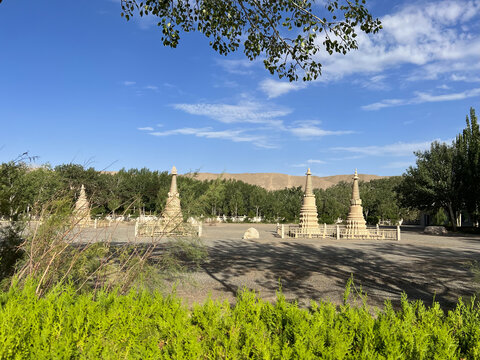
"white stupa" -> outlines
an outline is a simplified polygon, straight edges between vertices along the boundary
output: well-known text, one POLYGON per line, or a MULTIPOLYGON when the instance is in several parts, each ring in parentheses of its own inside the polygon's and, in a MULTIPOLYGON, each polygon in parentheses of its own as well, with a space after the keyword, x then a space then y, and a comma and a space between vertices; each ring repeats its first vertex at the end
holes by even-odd
POLYGON ((175 166, 173 166, 171 171, 172 177, 171 185, 167 200, 166 205, 162 213, 163 222, 164 228, 163 227, 164 232, 171 232, 179 229, 179 228, 183 222, 183 215, 181 209, 180 200, 178 191, 177 186, 177 170, 175 166))
POLYGON ((75 223, 78 225, 88 225, 90 222, 90 205, 86 196, 85 188, 83 184, 81 184, 80 194, 75 204, 75 208, 73 214, 75 223))
POLYGON ((349 238, 368 237, 369 235, 363 213, 362 201, 360 197, 358 181, 358 176, 356 169, 353 180, 352 195, 350 202, 350 206, 349 213, 347 217, 347 221, 345 237, 349 238))

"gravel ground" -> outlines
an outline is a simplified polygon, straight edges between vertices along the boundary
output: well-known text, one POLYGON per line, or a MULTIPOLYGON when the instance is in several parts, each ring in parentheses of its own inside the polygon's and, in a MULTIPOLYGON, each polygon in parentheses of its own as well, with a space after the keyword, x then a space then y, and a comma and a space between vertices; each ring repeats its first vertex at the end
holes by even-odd
MULTIPOLYGON (((244 287, 255 290, 263 299, 274 301, 280 285, 287 299, 297 300, 300 306, 308 306, 311 300, 328 300, 341 304, 346 282, 352 273, 356 286, 368 294, 368 303, 373 306, 381 306, 387 298, 397 307, 403 291, 412 299, 419 299, 430 304, 433 298, 447 308, 451 308, 459 297, 468 298, 477 289, 472 279, 471 264, 476 261, 480 262, 480 236, 456 235, 439 236, 425 235, 417 228, 402 227, 402 241, 311 239, 281 239, 275 236, 275 224, 218 224, 213 226, 204 226, 202 240, 208 250, 209 258, 201 267, 170 283, 176 290, 177 295, 183 298, 188 305, 210 298, 235 302, 235 294, 244 287), (260 232, 260 240, 242 240, 243 232, 252 225, 260 232)), ((133 226, 120 225, 113 228, 83 231, 82 238, 107 239, 117 242, 135 241, 133 226)), ((143 238, 144 243, 153 239, 143 238)))

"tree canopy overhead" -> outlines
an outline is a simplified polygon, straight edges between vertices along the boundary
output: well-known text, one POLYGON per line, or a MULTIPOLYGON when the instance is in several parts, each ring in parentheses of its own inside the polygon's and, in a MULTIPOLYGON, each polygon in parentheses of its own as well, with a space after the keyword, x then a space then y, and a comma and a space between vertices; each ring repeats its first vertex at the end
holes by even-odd
POLYGON ((158 16, 158 25, 162 31, 162 41, 165 46, 176 47, 180 40, 181 32, 198 31, 210 39, 210 46, 223 56, 236 51, 243 45, 243 51, 249 60, 262 59, 265 67, 271 74, 277 74, 279 78, 285 77, 292 82, 298 80, 300 75, 304 81, 316 79, 321 73, 321 64, 314 56, 322 49, 330 54, 337 53, 345 54, 358 47, 356 39, 359 32, 377 33, 382 27, 379 19, 373 17, 365 5, 366 0, 327 0, 324 7, 314 0, 121 0, 122 15, 128 20, 136 14, 143 16, 158 16))

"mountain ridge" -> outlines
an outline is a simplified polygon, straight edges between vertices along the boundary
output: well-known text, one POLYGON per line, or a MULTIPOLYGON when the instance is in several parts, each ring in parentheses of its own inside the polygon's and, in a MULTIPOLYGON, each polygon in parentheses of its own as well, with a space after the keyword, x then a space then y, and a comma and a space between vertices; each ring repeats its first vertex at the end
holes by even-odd
MULTIPOLYGON (((277 173, 224 173, 220 174, 210 173, 195 173, 191 174, 185 174, 180 176, 187 176, 192 177, 198 180, 214 180, 220 177, 227 180, 238 180, 252 185, 256 185, 264 188, 267 190, 280 190, 286 188, 296 187, 301 186, 303 189, 305 185, 305 176, 299 176, 277 173)), ((312 182, 313 188, 318 188, 325 189, 335 185, 342 181, 352 182, 353 178, 353 174, 347 175, 337 175, 322 177, 312 175, 312 182)), ((368 174, 358 174, 360 181, 368 181, 377 179, 388 178, 388 176, 383 176, 368 174)))

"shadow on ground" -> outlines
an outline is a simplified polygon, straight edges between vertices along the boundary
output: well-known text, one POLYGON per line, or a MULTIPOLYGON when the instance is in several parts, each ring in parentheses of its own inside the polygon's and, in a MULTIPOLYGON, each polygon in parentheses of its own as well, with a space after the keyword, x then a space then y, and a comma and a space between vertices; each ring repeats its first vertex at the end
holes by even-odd
POLYGON ((396 243, 378 243, 360 244, 350 248, 330 245, 318 246, 289 242, 263 244, 253 242, 218 242, 209 248, 209 261, 201 266, 205 272, 220 284, 224 291, 236 294, 239 286, 236 278, 256 272, 262 275, 253 277, 256 288, 274 291, 279 288, 279 278, 284 293, 290 293, 298 299, 327 299, 333 290, 337 292, 344 287, 347 280, 353 274, 356 286, 361 286, 371 299, 380 304, 386 299, 391 299, 394 305, 398 305, 401 293, 405 292, 411 300, 418 299, 430 304, 434 297, 443 307, 450 308, 454 306, 458 297, 469 297, 474 291, 475 287, 470 269, 472 261, 480 261, 480 255, 477 251, 442 249, 417 245, 413 246, 396 243))

